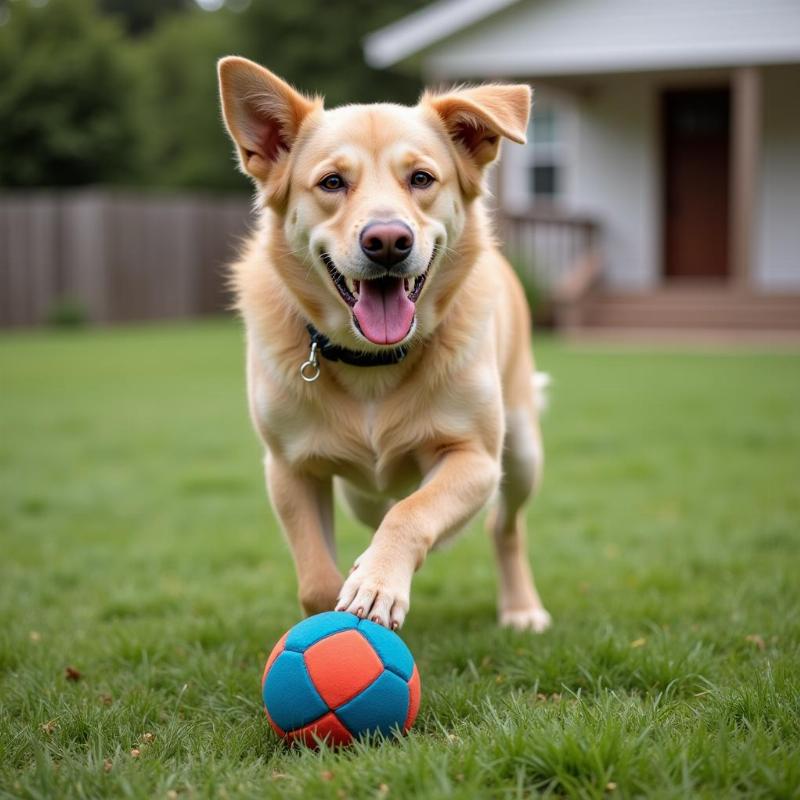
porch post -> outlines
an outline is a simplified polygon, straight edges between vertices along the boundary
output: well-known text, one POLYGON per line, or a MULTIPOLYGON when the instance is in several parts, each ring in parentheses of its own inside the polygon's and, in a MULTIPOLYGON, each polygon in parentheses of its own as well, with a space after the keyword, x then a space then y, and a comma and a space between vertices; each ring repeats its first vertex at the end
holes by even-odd
POLYGON ((495 164, 490 173, 490 181, 489 188, 494 198, 494 205, 500 214, 504 209, 504 202, 505 198, 504 193, 505 186, 504 173, 506 166, 506 159, 501 156, 499 162, 495 164))
POLYGON ((731 160, 730 223, 729 245, 732 282, 737 288, 745 289, 750 288, 755 256, 756 218, 758 207, 758 184, 762 121, 761 106, 761 74, 757 67, 751 66, 733 69, 731 81, 732 108, 731 113, 731 160))

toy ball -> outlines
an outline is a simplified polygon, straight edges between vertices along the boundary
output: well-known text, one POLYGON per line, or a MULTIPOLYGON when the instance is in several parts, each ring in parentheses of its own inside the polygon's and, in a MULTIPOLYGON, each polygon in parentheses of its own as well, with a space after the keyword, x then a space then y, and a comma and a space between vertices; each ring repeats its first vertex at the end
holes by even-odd
POLYGON ((398 729, 406 733, 414 722, 419 708, 421 687, 419 674, 411 652, 397 634, 375 623, 346 612, 326 612, 307 618, 293 627, 278 641, 267 660, 262 679, 262 695, 266 714, 273 729, 286 741, 301 741, 312 747, 321 739, 331 745, 346 745, 361 735, 379 732, 387 736, 398 729))

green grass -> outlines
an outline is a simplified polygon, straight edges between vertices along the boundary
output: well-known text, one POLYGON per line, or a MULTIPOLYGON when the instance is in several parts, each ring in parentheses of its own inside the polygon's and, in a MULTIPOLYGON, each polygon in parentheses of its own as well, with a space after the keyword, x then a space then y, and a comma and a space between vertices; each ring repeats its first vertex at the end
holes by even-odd
MULTIPOLYGON (((0 796, 33 798, 436 797, 607 796, 799 797, 800 773, 800 358, 792 354, 681 354, 579 349, 544 340, 538 348, 540 365, 554 374, 553 404, 544 425, 549 460, 544 487, 529 517, 538 584, 555 622, 552 631, 538 638, 498 630, 494 624, 494 571, 488 543, 478 523, 449 549, 431 557, 415 580, 411 611, 403 634, 416 656, 423 678, 423 705, 412 735, 339 752, 286 750, 270 731, 260 707, 259 678, 270 645, 299 618, 291 562, 263 493, 259 447, 246 419, 241 331, 230 322, 4 336, 0 340, 0 796), (67 665, 82 673, 78 682, 65 679, 67 665)), ((363 549, 369 532, 339 519, 341 566, 363 549)))

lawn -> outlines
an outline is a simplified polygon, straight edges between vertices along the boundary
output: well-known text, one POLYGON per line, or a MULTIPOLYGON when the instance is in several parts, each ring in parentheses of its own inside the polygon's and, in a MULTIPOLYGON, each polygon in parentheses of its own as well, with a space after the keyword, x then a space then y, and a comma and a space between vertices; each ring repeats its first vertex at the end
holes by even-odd
MULTIPOLYGON (((271 732, 261 709, 259 687, 262 665, 275 639, 299 618, 291 562, 263 492, 259 446, 250 430, 244 401, 242 335, 235 322, 4 335, 0 340, 0 796, 29 798, 440 797, 605 796, 800 797, 800 357, 795 354, 672 353, 569 347, 549 339, 539 343, 539 363, 554 375, 553 403, 544 425, 548 462, 543 490, 529 517, 538 585, 554 620, 553 630, 539 637, 498 630, 493 622, 495 581, 489 545, 478 522, 447 551, 433 555, 416 578, 404 637, 416 656, 424 686, 419 723, 405 740, 386 740, 340 752, 285 749, 271 732)), ((340 518, 340 558, 343 568, 364 547, 369 532, 340 518)))

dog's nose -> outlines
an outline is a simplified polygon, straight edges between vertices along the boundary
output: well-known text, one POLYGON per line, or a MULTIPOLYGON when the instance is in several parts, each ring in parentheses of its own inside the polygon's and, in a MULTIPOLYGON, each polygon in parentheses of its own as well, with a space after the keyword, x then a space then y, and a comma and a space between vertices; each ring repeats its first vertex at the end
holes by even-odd
POLYGON ((410 227, 402 221, 395 220, 387 222, 372 222, 365 226, 360 235, 360 244, 363 252, 373 263, 386 267, 392 267, 403 261, 411 252, 414 242, 414 235, 410 227))

